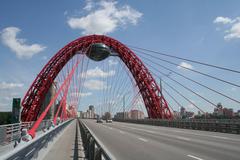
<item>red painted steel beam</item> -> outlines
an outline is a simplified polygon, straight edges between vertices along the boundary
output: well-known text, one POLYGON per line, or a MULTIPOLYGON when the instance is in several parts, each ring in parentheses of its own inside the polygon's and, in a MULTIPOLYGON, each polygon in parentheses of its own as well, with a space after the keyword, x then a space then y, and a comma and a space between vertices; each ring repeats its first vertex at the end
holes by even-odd
POLYGON ((42 103, 51 85, 58 74, 67 62, 75 55, 81 53, 85 53, 90 45, 94 43, 104 43, 117 53, 121 59, 126 65, 133 76, 136 82, 142 96, 149 118, 170 119, 172 118, 172 114, 164 97, 161 93, 160 89, 156 82, 150 73, 147 68, 134 52, 120 42, 112 38, 102 35, 90 35, 83 37, 79 38, 73 41, 68 44, 55 54, 38 75, 32 84, 25 96, 22 102, 23 109, 22 112, 22 121, 33 121, 37 119, 40 109, 42 103))
POLYGON ((35 137, 35 133, 37 129, 41 123, 42 121, 45 117, 47 113, 52 106, 55 101, 62 90, 65 85, 66 87, 66 84, 72 77, 77 66, 79 62, 77 62, 75 66, 72 69, 70 73, 64 81, 63 83, 57 92, 51 100, 47 107, 46 108, 42 113, 40 116, 29 131, 28 132, 29 136, 30 134, 33 139, 35 137))
POLYGON ((56 125, 56 121, 59 114, 61 108, 64 108, 62 107, 64 102, 65 100, 66 102, 67 95, 70 85, 70 80, 69 80, 65 88, 64 94, 61 100, 60 104, 56 113, 53 120, 54 125, 56 125))

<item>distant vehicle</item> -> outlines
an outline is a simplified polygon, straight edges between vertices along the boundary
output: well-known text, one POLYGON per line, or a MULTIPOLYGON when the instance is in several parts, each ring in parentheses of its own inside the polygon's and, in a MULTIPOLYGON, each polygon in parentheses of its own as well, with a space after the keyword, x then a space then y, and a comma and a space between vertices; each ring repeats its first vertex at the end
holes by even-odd
POLYGON ((106 123, 112 123, 112 119, 106 119, 106 123))
POLYGON ((98 118, 97 121, 97 123, 103 123, 103 120, 100 118, 98 118))

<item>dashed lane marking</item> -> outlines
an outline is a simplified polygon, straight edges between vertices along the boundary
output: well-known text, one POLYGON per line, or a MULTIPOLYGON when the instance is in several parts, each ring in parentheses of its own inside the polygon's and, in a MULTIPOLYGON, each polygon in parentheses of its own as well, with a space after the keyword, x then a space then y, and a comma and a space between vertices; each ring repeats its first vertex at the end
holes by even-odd
POLYGON ((138 139, 144 142, 148 142, 148 140, 140 137, 138 139))
POLYGON ((187 155, 187 156, 192 158, 195 159, 200 160, 204 160, 204 159, 191 155, 187 155))

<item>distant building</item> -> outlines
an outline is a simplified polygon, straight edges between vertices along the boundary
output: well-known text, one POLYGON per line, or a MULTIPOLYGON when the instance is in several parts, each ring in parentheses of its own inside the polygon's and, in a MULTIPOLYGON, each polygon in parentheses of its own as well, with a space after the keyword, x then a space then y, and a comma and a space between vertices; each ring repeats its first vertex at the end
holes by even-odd
POLYGON ((12 107, 12 123, 19 123, 20 117, 21 102, 21 98, 13 98, 12 107))
MULTIPOLYGON (((48 105, 53 98, 56 93, 57 87, 57 82, 54 82, 49 89, 49 90, 45 96, 45 98, 42 104, 40 112, 41 113, 45 110, 48 105)), ((43 119, 52 119, 54 118, 54 114, 56 103, 55 101, 54 103, 49 110, 45 118, 43 119)))
POLYGON ((201 116, 202 115, 201 111, 198 111, 198 116, 201 116))
POLYGON ((185 116, 186 110, 184 107, 181 107, 180 110, 180 115, 181 117, 185 116))
POLYGON ((90 110, 94 112, 94 110, 95 110, 93 105, 90 105, 89 107, 89 111, 90 110))
POLYGON ((224 117, 231 118, 234 116, 234 113, 232 108, 225 108, 224 107, 223 112, 224 117))
POLYGON ((115 119, 130 119, 130 113, 128 112, 117 112, 114 116, 115 119))
POLYGON ((237 113, 238 116, 240 116, 240 110, 238 110, 237 113))
POLYGON ((194 112, 192 112, 186 111, 185 115, 186 113, 186 117, 187 119, 195 117, 194 116, 194 112))
POLYGON ((90 105, 88 110, 85 112, 80 113, 80 117, 82 118, 89 119, 94 119, 98 116, 95 114, 95 110, 93 105, 90 105))
POLYGON ((194 114, 194 112, 186 111, 187 110, 183 107, 181 107, 180 110, 180 116, 182 119, 186 119, 193 118, 194 114))
POLYGON ((223 107, 221 103, 218 103, 216 108, 214 108, 214 110, 213 115, 218 116, 223 116, 224 115, 223 111, 223 107))
POLYGON ((176 119, 180 119, 181 118, 180 114, 181 113, 177 111, 173 111, 173 118, 176 119))
POLYGON ((214 108, 214 110, 213 115, 217 117, 232 118, 234 115, 233 109, 231 108, 227 108, 223 107, 221 103, 218 103, 216 108, 214 108))
POLYGON ((142 111, 138 110, 131 110, 130 113, 130 119, 144 119, 144 113, 142 111))

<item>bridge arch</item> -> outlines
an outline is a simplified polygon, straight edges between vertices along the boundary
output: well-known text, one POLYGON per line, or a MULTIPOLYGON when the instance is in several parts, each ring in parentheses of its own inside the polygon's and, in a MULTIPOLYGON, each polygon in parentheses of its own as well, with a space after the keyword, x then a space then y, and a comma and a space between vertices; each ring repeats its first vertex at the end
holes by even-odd
POLYGON ((172 115, 167 103, 161 92, 159 87, 147 68, 134 52, 130 50, 127 46, 116 40, 107 36, 101 35, 91 35, 87 36, 81 37, 71 42, 57 52, 49 61, 44 67, 35 79, 27 92, 24 97, 22 103, 23 108, 21 116, 22 121, 33 121, 37 119, 40 109, 42 103, 51 85, 58 74, 67 62, 76 54, 85 53, 90 45, 94 43, 103 43, 108 46, 113 50, 118 53, 119 57, 125 64, 133 76, 136 82, 142 96, 149 118, 153 118, 166 119, 172 118, 172 115))

